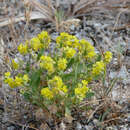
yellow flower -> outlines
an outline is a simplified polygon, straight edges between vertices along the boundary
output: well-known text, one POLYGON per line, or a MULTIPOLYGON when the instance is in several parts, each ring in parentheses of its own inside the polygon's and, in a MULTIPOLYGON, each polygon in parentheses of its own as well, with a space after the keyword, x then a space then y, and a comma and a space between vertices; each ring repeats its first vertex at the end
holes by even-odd
POLYGON ((75 54, 76 53, 75 49, 69 47, 65 47, 64 49, 66 57, 68 58, 72 58, 75 54))
POLYGON ((90 60, 96 56, 96 55, 94 47, 90 44, 92 43, 90 43, 84 39, 83 39, 81 40, 80 41, 79 50, 82 55, 85 55, 85 58, 88 60, 90 60))
POLYGON ((43 43, 42 45, 39 39, 40 38, 35 37, 31 39, 31 46, 34 51, 38 51, 39 49, 43 48, 43 43))
POLYGON ((44 31, 42 31, 39 35, 38 33, 38 37, 41 42, 45 48, 47 48, 51 40, 50 39, 50 35, 49 37, 48 32, 44 31))
POLYGON ((16 75, 15 79, 15 83, 16 87, 24 85, 21 83, 23 83, 23 79, 21 77, 17 77, 16 75))
POLYGON ((84 80, 82 80, 82 83, 84 86, 88 85, 88 81, 84 80))
POLYGON ((8 76, 9 78, 11 74, 9 73, 11 72, 7 72, 4 74, 7 79, 8 76))
POLYGON ((65 85, 60 89, 65 93, 69 92, 68 91, 67 86, 65 85))
POLYGON ((40 67, 46 69, 49 73, 53 73, 54 71, 54 63, 55 63, 51 57, 47 56, 41 56, 40 59, 40 67))
POLYGON ((95 55, 96 57, 96 55, 95 51, 90 51, 92 52, 89 52, 86 56, 87 59, 92 59, 95 55))
POLYGON ((79 41, 76 36, 70 35, 68 41, 69 42, 70 40, 71 44, 70 43, 71 47, 76 48, 79 46, 79 41))
POLYGON ((93 66, 92 70, 92 74, 95 76, 100 74, 101 73, 105 70, 105 63, 104 65, 103 61, 100 61, 96 62, 93 66))
POLYGON ((86 85, 88 84, 87 81, 83 80, 81 85, 79 82, 77 89, 76 87, 75 90, 75 94, 80 101, 81 101, 86 97, 86 93, 90 90, 89 89, 86 85), (82 84, 83 84, 83 85, 82 86, 82 84))
POLYGON ((23 55, 27 54, 28 50, 28 47, 26 43, 26 45, 20 44, 18 47, 18 49, 19 53, 23 55))
POLYGON ((104 56, 104 60, 107 64, 108 63, 111 61, 112 57, 112 53, 108 51, 106 52, 105 52, 104 56))
POLYGON ((29 80, 29 78, 27 74, 26 73, 23 77, 23 80, 26 82, 30 81, 29 80))
POLYGON ((63 70, 66 69, 67 65, 67 60, 64 58, 62 58, 58 60, 58 68, 59 70, 63 70))
POLYGON ((41 61, 54 62, 52 58, 48 56, 41 56, 40 59, 41 61))
POLYGON ((83 86, 81 90, 82 94, 86 96, 87 91, 88 93, 89 88, 85 86, 83 86))
POLYGON ((16 70, 19 68, 19 64, 14 61, 16 60, 12 59, 12 67, 16 70))
POLYGON ((52 87, 61 88, 63 84, 62 80, 59 76, 55 76, 52 80, 49 80, 49 83, 52 87))
POLYGON ((59 34, 61 35, 56 38, 56 43, 59 44, 64 44, 65 41, 67 41, 70 35, 67 33, 63 32, 59 34))
POLYGON ((3 81, 6 83, 12 88, 14 88, 15 87, 15 83, 13 78, 7 78, 3 81))
POLYGON ((42 88, 41 93, 41 95, 48 99, 52 99, 53 98, 53 94, 51 90, 50 92, 50 89, 46 87, 47 88, 42 88))
POLYGON ((75 88, 75 95, 80 95, 81 93, 81 88, 75 88))
POLYGON ((76 38, 75 37, 75 36, 70 35, 67 33, 63 32, 59 34, 61 35, 56 38, 56 43, 62 45, 62 47, 68 46, 72 46, 72 45, 74 42, 76 38))
POLYGON ((69 47, 73 47, 74 48, 79 46, 79 41, 76 36, 70 35, 67 33, 63 32, 60 34, 61 35, 56 38, 56 42, 57 44, 61 44, 63 48, 64 47, 69 46, 69 47))
POLYGON ((82 92, 82 88, 75 88, 75 94, 77 98, 81 101, 85 98, 86 94, 85 96, 82 92))

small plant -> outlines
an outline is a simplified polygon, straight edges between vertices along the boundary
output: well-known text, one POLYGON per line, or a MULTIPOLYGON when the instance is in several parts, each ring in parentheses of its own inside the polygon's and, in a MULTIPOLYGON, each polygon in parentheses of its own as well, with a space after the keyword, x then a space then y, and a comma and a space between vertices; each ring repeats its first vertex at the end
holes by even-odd
POLYGON ((56 38, 56 42, 52 49, 51 42, 51 38, 45 30, 35 37, 27 41, 23 44, 21 43, 18 47, 18 51, 23 57, 26 60, 24 61, 18 57, 16 58, 19 60, 12 59, 10 64, 12 68, 13 72, 6 72, 4 82, 12 88, 20 87, 20 91, 23 96, 31 103, 36 105, 41 108, 45 109, 49 111, 49 107, 53 105, 57 109, 55 114, 61 117, 71 112, 72 108, 80 103, 85 99, 93 95, 94 93, 89 85, 90 82, 101 79, 105 75, 106 71, 106 65, 110 62, 112 57, 112 53, 107 51, 103 55, 99 54, 96 54, 94 47, 90 43, 84 39, 80 40, 76 37, 63 32, 56 38))

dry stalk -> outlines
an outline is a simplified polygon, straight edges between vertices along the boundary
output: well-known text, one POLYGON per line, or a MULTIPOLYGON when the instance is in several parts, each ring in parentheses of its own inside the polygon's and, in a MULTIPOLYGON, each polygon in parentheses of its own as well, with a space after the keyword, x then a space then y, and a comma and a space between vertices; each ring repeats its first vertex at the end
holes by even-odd
POLYGON ((113 118, 110 119, 102 122, 100 123, 103 125, 106 123, 108 123, 115 120, 119 120, 123 117, 121 116, 126 117, 127 117, 125 114, 124 115, 113 118))
POLYGON ((18 121, 14 121, 8 120, 8 122, 13 124, 18 125, 22 127, 24 129, 31 128, 29 129, 40 130, 34 127, 25 125, 20 123, 15 123, 18 121))
POLYGON ((96 103, 102 102, 106 100, 106 98, 97 100, 92 101, 94 100, 90 101, 85 101, 80 104, 79 108, 83 107, 87 105, 90 105, 96 103))
POLYGON ((48 6, 41 4, 35 0, 31 0, 30 2, 29 0, 30 5, 38 10, 46 16, 50 21, 54 21, 54 13, 55 13, 53 9, 51 8, 52 9, 48 8, 48 6))
POLYGON ((91 120, 94 114, 95 113, 96 113, 99 108, 104 105, 104 102, 102 103, 98 106, 96 108, 91 114, 88 119, 88 122, 91 120))

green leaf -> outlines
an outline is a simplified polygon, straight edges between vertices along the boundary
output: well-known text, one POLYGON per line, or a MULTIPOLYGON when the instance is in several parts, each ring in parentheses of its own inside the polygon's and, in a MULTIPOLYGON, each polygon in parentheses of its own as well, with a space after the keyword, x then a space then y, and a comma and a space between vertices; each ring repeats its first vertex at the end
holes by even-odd
POLYGON ((29 92, 25 92, 23 95, 25 99, 26 100, 30 100, 31 98, 31 94, 29 92))
POLYGON ((32 87, 32 90, 34 93, 37 89, 40 83, 40 79, 41 71, 39 69, 38 71, 34 71, 32 74, 30 80, 31 78, 30 87, 32 87))
POLYGON ((44 52, 44 48, 42 48, 39 52, 37 58, 37 62, 43 54, 44 52))
POLYGON ((67 68, 66 69, 70 68, 74 63, 75 61, 73 57, 72 60, 71 58, 67 65, 67 68))
POLYGON ((94 92, 89 92, 86 94, 86 98, 92 98, 90 97, 94 96, 94 92))
POLYGON ((71 77, 74 77, 74 72, 69 72, 71 73, 65 74, 63 75, 62 79, 66 81, 67 81, 73 78, 71 77))
POLYGON ((106 112, 105 111, 102 115, 101 121, 100 119, 101 122, 104 121, 105 117, 109 114, 110 110, 111 109, 107 109, 106 112))
POLYGON ((27 62, 25 70, 27 73, 30 71, 30 62, 27 62))
POLYGON ((66 106, 65 109, 65 114, 70 115, 71 115, 71 109, 70 111, 69 107, 66 106))
POLYGON ((115 84, 119 78, 114 78, 111 83, 109 88, 107 89, 106 90, 105 95, 108 95, 111 91, 113 88, 115 84))

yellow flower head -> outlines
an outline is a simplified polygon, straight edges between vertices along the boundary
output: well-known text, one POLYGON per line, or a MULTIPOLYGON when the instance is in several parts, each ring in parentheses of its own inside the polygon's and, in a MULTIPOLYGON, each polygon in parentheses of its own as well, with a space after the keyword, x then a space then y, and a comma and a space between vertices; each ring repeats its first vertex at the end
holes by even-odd
POLYGON ((58 60, 58 69, 61 70, 65 70, 67 66, 67 60, 64 58, 62 58, 58 60))
POLYGON ((68 91, 67 86, 65 85, 60 89, 65 93, 69 92, 68 91))
POLYGON ((53 93, 47 86, 46 88, 42 88, 41 93, 42 96, 48 99, 52 99, 53 97, 53 93))
POLYGON ((12 67, 16 70, 19 68, 19 64, 17 62, 16 63, 14 59, 12 59, 12 67))
POLYGON ((89 83, 85 80, 82 80, 82 85, 80 82, 77 87, 76 89, 75 87, 75 91, 74 89, 76 97, 81 101, 86 97, 86 93, 90 90, 89 89, 86 85, 89 83))
POLYGON ((43 44, 40 42, 39 38, 35 37, 31 39, 31 47, 34 51, 38 51, 39 49, 43 48, 43 44))
POLYGON ((20 77, 16 76, 15 79, 15 83, 16 87, 24 85, 23 84, 23 79, 20 77))
POLYGON ((56 38, 56 43, 59 44, 63 44, 67 41, 68 41, 70 35, 67 33, 63 32, 60 34, 61 35, 56 38))
POLYGON ((49 73, 53 73, 54 71, 54 63, 55 63, 53 59, 51 57, 47 56, 41 56, 40 59, 40 67, 47 70, 49 73))
POLYGON ((82 83, 84 86, 88 85, 88 81, 84 80, 82 80, 82 83))
POLYGON ((110 51, 106 51, 104 55, 104 60, 107 64, 108 63, 111 61, 112 57, 112 53, 110 51))
POLYGON ((95 51, 90 51, 92 52, 89 52, 86 56, 87 59, 91 59, 96 56, 96 55, 95 51))
POLYGON ((59 76, 55 76, 52 80, 49 80, 49 84, 53 87, 59 88, 62 87, 63 83, 61 78, 59 76))
POLYGON ((90 60, 96 56, 95 50, 93 46, 90 44, 92 43, 90 43, 84 39, 80 40, 80 43, 79 50, 81 54, 85 55, 85 58, 88 60, 90 60))
POLYGON ((76 53, 75 49, 69 47, 65 47, 64 49, 66 57, 68 58, 72 58, 75 54, 76 53))
POLYGON ((26 73, 23 77, 23 80, 26 82, 30 81, 29 80, 29 78, 27 74, 26 73))
POLYGON ((38 33, 38 37, 41 42, 45 48, 47 48, 51 40, 49 34, 48 36, 48 32, 44 31, 42 31, 39 35, 38 33))
POLYGON ((13 78, 9 78, 9 77, 5 79, 4 82, 8 84, 11 88, 14 88, 16 84, 15 83, 15 82, 13 78))
POLYGON ((103 61, 99 61, 97 62, 93 65, 92 74, 95 76, 99 75, 101 73, 105 70, 105 63, 104 65, 103 61))
POLYGON ((28 50, 28 47, 27 45, 28 44, 24 45, 21 43, 18 47, 18 49, 19 53, 23 55, 27 54, 28 50))
POLYGON ((11 72, 7 72, 4 74, 7 79, 8 76, 9 78, 11 74, 9 73, 11 72))

